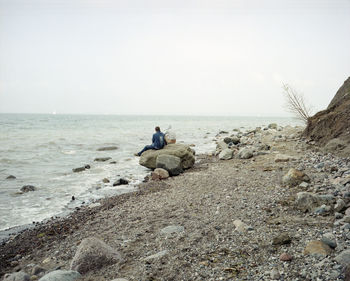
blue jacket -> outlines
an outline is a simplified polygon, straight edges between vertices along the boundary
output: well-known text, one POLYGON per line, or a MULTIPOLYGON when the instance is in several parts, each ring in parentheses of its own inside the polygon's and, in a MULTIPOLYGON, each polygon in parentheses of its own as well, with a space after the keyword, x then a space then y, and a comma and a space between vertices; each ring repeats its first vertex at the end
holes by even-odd
POLYGON ((162 149, 164 147, 165 143, 164 137, 165 135, 161 132, 157 132, 153 134, 152 141, 152 145, 153 145, 155 149, 162 149))

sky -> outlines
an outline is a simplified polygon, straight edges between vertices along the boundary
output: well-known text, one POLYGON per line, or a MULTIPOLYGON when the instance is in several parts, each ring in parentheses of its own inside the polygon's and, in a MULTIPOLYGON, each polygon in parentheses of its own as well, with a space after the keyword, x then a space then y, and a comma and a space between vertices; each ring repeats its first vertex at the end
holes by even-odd
POLYGON ((166 115, 287 116, 282 87, 284 83, 291 85, 313 108, 314 112, 325 109, 339 88, 350 75, 350 0, 143 0, 0 0, 0 113, 49 113, 166 115))

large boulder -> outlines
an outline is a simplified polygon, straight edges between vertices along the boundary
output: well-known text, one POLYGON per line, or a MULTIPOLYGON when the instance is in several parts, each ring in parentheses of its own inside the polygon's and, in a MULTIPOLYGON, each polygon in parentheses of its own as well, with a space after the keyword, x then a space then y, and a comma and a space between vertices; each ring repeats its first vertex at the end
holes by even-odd
POLYGON ((160 155, 172 155, 180 158, 181 160, 181 165, 182 169, 186 169, 190 168, 194 165, 195 159, 193 151, 188 145, 180 144, 168 144, 170 145, 166 145, 163 149, 157 150, 148 150, 142 153, 141 158, 140 156, 139 164, 146 167, 150 169, 154 169, 158 167, 156 165, 157 157, 160 155))
POLYGON ((93 237, 83 239, 79 246, 71 263, 71 269, 77 271, 82 274, 92 270, 93 271, 102 267, 116 263, 122 260, 120 253, 106 244, 102 241, 93 237))
POLYGON ((309 118, 307 126, 304 132, 304 136, 319 143, 321 146, 325 145, 337 137, 339 143, 340 141, 343 147, 342 151, 338 151, 338 153, 346 155, 350 150, 350 130, 349 132, 350 124, 350 76, 340 88, 330 103, 326 110, 321 111, 309 118))
POLYGON ((156 160, 156 167, 159 168, 166 169, 164 170, 168 171, 171 176, 174 176, 178 175, 183 172, 183 170, 181 164, 181 159, 178 157, 173 155, 161 154, 163 155, 159 155, 156 160))

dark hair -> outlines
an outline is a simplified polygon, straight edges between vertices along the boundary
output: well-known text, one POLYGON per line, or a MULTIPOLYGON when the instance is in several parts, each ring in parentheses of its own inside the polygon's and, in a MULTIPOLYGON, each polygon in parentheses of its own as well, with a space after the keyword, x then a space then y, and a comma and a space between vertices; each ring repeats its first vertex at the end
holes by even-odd
POLYGON ((160 127, 158 126, 156 126, 155 129, 156 131, 160 131, 160 127))

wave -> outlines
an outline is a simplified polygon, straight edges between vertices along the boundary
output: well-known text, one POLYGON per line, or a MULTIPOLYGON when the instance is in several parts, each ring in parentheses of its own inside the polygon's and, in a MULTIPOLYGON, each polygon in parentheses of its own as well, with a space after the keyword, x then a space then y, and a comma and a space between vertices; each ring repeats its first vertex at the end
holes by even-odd
POLYGON ((72 155, 76 153, 76 151, 74 150, 70 150, 66 151, 61 151, 63 154, 68 155, 72 155))

